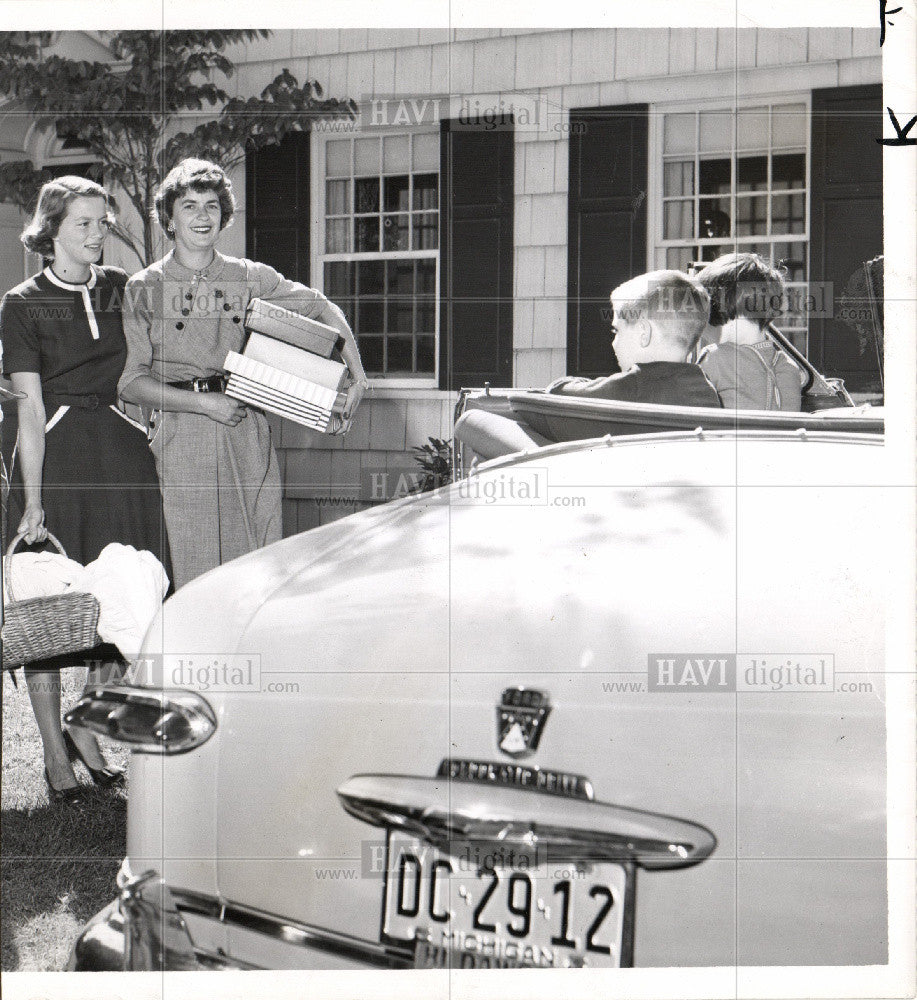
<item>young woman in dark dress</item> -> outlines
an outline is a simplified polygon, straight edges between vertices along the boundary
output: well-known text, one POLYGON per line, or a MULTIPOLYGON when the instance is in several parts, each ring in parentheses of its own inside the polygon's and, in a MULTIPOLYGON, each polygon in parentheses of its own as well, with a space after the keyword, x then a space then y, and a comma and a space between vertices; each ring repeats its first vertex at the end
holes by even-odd
MULTIPOLYGON (((8 424, 4 429, 4 449, 12 480, 10 531, 16 523, 28 543, 44 542, 49 530, 61 541, 69 557, 87 565, 112 541, 151 551, 171 570, 157 475, 143 428, 116 408, 116 386, 127 356, 120 311, 127 274, 118 268, 97 266, 111 219, 112 200, 103 187, 83 178, 67 176, 43 186, 33 220, 21 236, 23 244, 48 262, 43 271, 8 292, 0 306, 3 370, 16 390, 26 396, 18 401, 18 436, 8 424)), ((44 746, 45 774, 51 798, 76 798, 81 792, 71 762, 81 759, 97 784, 123 784, 123 773, 108 767, 92 734, 78 728, 65 734, 61 728, 60 667, 120 659, 114 647, 101 647, 89 653, 54 658, 30 665, 26 670, 29 694, 44 746)))

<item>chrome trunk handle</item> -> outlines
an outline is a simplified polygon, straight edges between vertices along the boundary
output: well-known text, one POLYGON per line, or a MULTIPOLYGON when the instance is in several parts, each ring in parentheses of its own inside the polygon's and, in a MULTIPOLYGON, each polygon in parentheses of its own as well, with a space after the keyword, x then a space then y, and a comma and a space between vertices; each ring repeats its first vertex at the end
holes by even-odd
POLYGON ((470 842, 544 849, 551 860, 581 862, 630 861, 646 869, 680 868, 698 863, 712 854, 717 842, 711 830, 683 819, 616 805, 557 796, 524 789, 488 786, 439 778, 373 774, 351 776, 337 791, 346 812, 371 825, 398 829, 421 838, 448 852, 451 848, 470 842))

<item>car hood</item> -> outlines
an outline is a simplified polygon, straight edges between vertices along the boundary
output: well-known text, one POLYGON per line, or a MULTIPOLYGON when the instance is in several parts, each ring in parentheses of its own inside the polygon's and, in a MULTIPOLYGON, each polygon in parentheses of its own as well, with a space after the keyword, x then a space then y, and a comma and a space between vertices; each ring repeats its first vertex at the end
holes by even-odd
MULTIPOLYGON (((769 691, 739 699, 731 692, 646 693, 647 663, 658 654, 830 653, 839 672, 882 662, 882 583, 857 574, 877 545, 875 481, 880 481, 881 449, 855 442, 723 435, 628 448, 601 442, 545 450, 525 461, 493 462, 477 476, 477 494, 467 484, 365 512, 245 557, 188 585, 166 605, 147 649, 193 658, 243 657, 257 665, 258 687, 203 691, 218 715, 218 734, 201 750, 204 775, 194 774, 192 753, 179 765, 190 786, 174 780, 172 803, 195 789, 218 862, 214 878, 220 898, 321 930, 378 941, 382 886, 364 862, 384 841, 384 830, 348 815, 336 791, 358 774, 434 776, 445 758, 507 762, 499 745, 498 708, 505 689, 522 685, 545 691, 554 706, 541 743, 526 765, 586 776, 600 801, 682 817, 713 830, 723 859, 801 859, 781 874, 782 896, 753 866, 736 898, 737 863, 706 863, 676 874, 646 873, 639 892, 637 964, 733 964, 736 920, 778 923, 799 908, 799 898, 786 888, 808 878, 812 896, 834 879, 824 859, 880 857, 884 846, 884 708, 879 697, 845 699, 769 691), (537 502, 506 499, 510 481, 545 490, 537 502), (859 525, 837 549, 836 520, 859 525), (832 485, 842 467, 851 483, 845 491, 832 485)), ((743 961, 768 963, 838 939, 840 918, 816 905, 805 927, 760 935, 743 961)), ((870 915, 884 913, 884 880, 851 875, 857 897, 870 915)), ((857 945, 873 960, 878 944, 857 945)))

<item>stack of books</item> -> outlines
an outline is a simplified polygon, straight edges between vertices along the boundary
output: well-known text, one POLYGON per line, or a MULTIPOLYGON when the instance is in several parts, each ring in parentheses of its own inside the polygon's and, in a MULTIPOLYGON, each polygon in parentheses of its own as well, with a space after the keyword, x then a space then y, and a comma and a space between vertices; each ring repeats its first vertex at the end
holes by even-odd
POLYGON ((332 417, 342 413, 346 400, 344 389, 348 382, 348 371, 345 365, 330 358, 335 349, 340 347, 342 340, 336 329, 262 299, 253 299, 247 311, 245 325, 251 333, 242 353, 228 352, 224 366, 229 375, 226 393, 242 401, 318 431, 327 432, 331 427, 332 417))

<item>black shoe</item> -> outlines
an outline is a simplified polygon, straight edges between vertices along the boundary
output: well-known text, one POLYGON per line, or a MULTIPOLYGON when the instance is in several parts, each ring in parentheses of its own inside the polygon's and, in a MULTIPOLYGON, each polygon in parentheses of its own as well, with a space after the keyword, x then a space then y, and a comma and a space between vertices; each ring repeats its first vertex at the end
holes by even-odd
POLYGON ((125 783, 125 773, 122 769, 106 767, 99 769, 92 768, 87 762, 82 752, 73 739, 69 731, 65 729, 63 735, 68 754, 68 758, 72 762, 79 760, 87 770, 94 784, 103 787, 123 787, 125 783))
POLYGON ((81 785, 72 786, 61 789, 56 788, 52 785, 47 767, 44 767, 44 776, 48 790, 49 798, 51 802, 73 802, 83 798, 83 789, 81 785))

